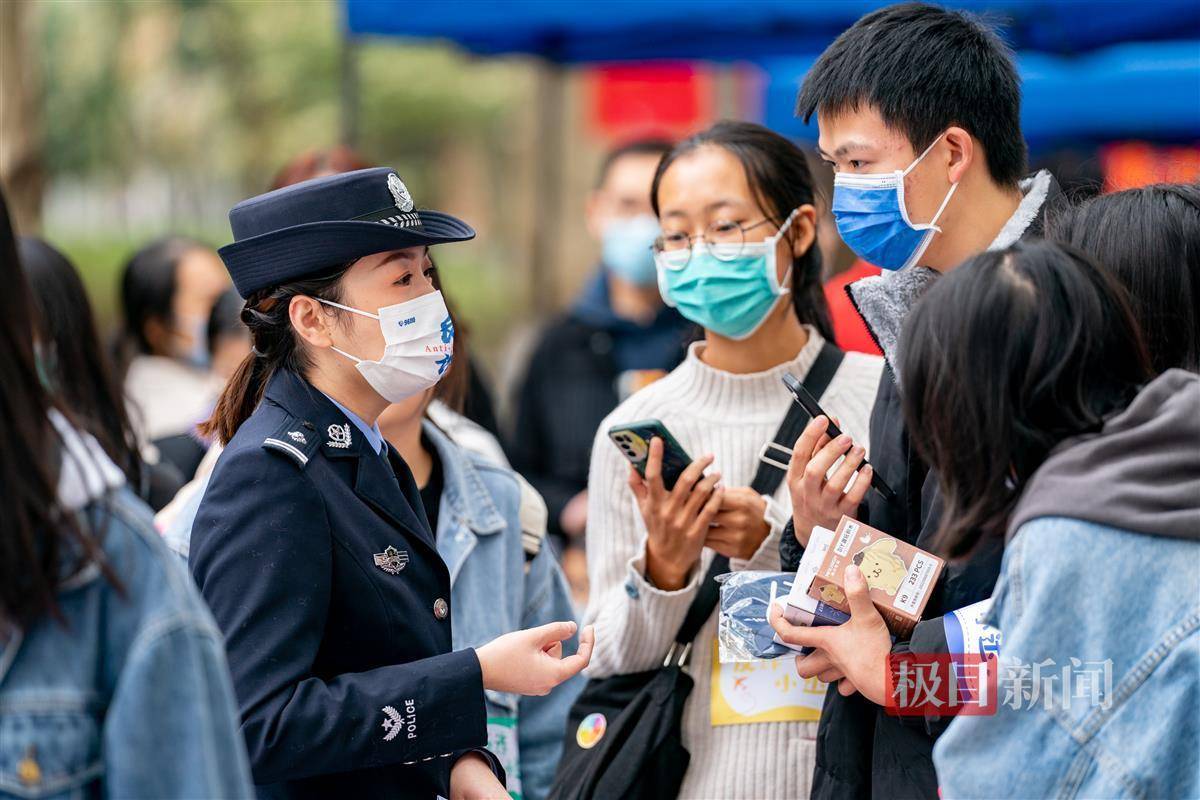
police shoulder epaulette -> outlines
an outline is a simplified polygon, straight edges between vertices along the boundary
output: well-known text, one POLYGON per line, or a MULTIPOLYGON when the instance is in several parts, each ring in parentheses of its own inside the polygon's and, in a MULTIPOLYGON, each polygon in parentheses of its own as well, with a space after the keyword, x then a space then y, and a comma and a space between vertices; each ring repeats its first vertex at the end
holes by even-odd
POLYGON ((548 510, 545 502, 540 493, 521 476, 516 475, 521 492, 519 511, 522 545, 527 563, 540 553, 547 532, 548 510))
POLYGON ((280 453, 293 460, 303 469, 319 448, 320 441, 312 424, 289 417, 270 435, 263 440, 262 447, 280 453))

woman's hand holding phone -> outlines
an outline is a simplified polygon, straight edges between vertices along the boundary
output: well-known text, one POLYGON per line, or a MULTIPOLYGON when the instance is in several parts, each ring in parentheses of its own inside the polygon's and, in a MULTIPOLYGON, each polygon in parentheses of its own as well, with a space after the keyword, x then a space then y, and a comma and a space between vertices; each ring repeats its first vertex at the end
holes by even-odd
POLYGON ((669 591, 683 588, 693 567, 697 563, 709 533, 709 528, 721 506, 724 490, 716 485, 721 477, 719 473, 703 474, 705 469, 712 464, 715 456, 709 455, 695 460, 683 471, 672 490, 666 490, 662 481, 663 441, 656 437, 650 441, 644 478, 631 466, 628 481, 647 529, 646 556, 646 577, 658 588, 669 591))
POLYGON ((801 545, 806 546, 813 526, 835 528, 843 515, 854 516, 870 487, 872 468, 869 464, 863 467, 849 492, 845 491, 850 479, 865 459, 865 449, 854 444, 849 435, 843 434, 831 440, 826 433, 830 420, 822 415, 811 419, 793 448, 786 480, 793 507, 793 519, 796 537, 801 545), (828 472, 842 455, 844 460, 831 476, 828 472))

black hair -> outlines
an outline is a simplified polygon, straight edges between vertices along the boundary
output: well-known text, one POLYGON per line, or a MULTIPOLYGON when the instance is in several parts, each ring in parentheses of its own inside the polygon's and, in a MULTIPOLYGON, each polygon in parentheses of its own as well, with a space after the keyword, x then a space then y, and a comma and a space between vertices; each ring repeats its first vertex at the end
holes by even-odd
MULTIPOLYGON (((742 165, 749 185, 764 213, 778 228, 796 207, 815 203, 814 181, 805 155, 793 142, 763 126, 742 121, 720 121, 708 129, 679 143, 660 162, 651 187, 651 204, 656 216, 660 213, 658 194, 663 175, 677 159, 705 146, 716 146, 732 154, 742 165)), ((815 240, 806 252, 793 261, 791 295, 793 309, 800 322, 813 325, 826 340, 833 341, 833 331, 823 287, 820 251, 815 240)))
POLYGON ((4 195, 0 190, 0 272, 6 285, 0 296, 0 417, 4 422, 0 426, 0 635, 29 625, 48 613, 63 621, 56 597, 62 577, 76 573, 85 563, 94 563, 119 591, 122 586, 100 549, 100 536, 85 528, 72 509, 64 507, 58 495, 58 480, 65 451, 62 440, 51 421, 51 414, 60 414, 70 424, 72 416, 39 380, 33 344, 37 321, 35 308, 20 261, 4 195))
MULTIPOLYGON (((272 376, 279 370, 287 370, 302 376, 311 365, 311 360, 291 324, 289 310, 292 298, 300 295, 338 303, 341 298, 341 281, 350 264, 346 264, 323 276, 295 281, 256 292, 247 299, 241 313, 241 319, 249 329, 252 341, 252 350, 237 368, 222 392, 211 418, 197 427, 203 437, 214 437, 226 445, 257 407, 272 376)), ((329 311, 335 315, 344 313, 332 307, 329 311)))
POLYGON ((177 286, 177 273, 180 262, 190 252, 205 247, 199 243, 186 237, 172 236, 154 241, 138 250, 124 265, 121 283, 121 298, 124 321, 123 337, 128 357, 137 354, 154 354, 154 348, 147 335, 147 324, 153 319, 169 325, 174 321, 172 304, 177 286))
POLYGON ((224 336, 243 336, 248 330, 241 317, 244 305, 240 296, 234 288, 230 287, 219 296, 213 306, 206 327, 206 344, 209 352, 215 352, 218 341, 224 336))
POLYGON ((1123 286, 1108 272, 1077 248, 1036 240, 977 255, 937 281, 908 315, 901 342, 902 404, 907 431, 920 456, 938 473, 943 499, 942 521, 935 545, 952 558, 969 554, 984 538, 1003 537, 1009 517, 1027 481, 1056 445, 1070 437, 1099 430, 1105 418, 1126 406, 1151 376, 1149 357, 1123 286))
POLYGON ((661 158, 672 150, 674 143, 664 138, 642 138, 627 142, 611 150, 605 156, 597 173, 596 188, 602 187, 607 180, 610 170, 617 161, 626 156, 651 156, 661 158))
POLYGON ((992 181, 1001 186, 1015 187, 1026 171, 1027 152, 1020 126, 1020 83, 1010 50, 993 31, 969 14, 923 3, 902 3, 871 12, 847 29, 824 51, 802 81, 795 112, 807 122, 814 113, 833 114, 866 106, 877 110, 885 124, 905 134, 915 153, 922 152, 950 126, 959 125, 982 143, 992 181))
POLYGON ((91 304, 77 270, 63 254, 45 241, 34 237, 20 237, 18 251, 37 313, 36 339, 42 376, 51 390, 72 412, 77 423, 95 438, 112 461, 120 467, 133 487, 141 486, 143 469, 135 434, 127 413, 124 400, 109 360, 100 344, 91 304))
POLYGON ((1200 184, 1159 184, 1100 196, 1080 204, 1061 209, 1047 221, 1047 237, 1076 246, 1095 258, 1121 281, 1130 293, 1134 312, 1141 326, 1156 374, 1175 366, 1200 373, 1200 184))

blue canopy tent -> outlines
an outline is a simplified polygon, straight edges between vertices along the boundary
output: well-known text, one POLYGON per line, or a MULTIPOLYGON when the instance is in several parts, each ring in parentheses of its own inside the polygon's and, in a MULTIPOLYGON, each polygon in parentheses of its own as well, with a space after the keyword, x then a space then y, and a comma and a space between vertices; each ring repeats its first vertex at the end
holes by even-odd
MULTIPOLYGON (((693 0, 685 4, 668 0, 609 0, 605 2, 550 0, 508 0, 501 2, 450 0, 419 4, 389 0, 344 0, 348 33, 355 34, 447 39, 480 56, 513 53, 535 54, 559 63, 666 59, 755 60, 770 56, 818 52, 863 14, 888 3, 851 0, 693 0)), ((1079 52, 1123 41, 1200 38, 1200 4, 1192 0, 1157 0, 1140 3, 1082 0, 961 0, 946 4, 997 17, 1013 47, 1060 53, 1079 52)))
MULTIPOLYGON (((351 141, 356 112, 353 40, 361 36, 390 36, 447 40, 476 55, 533 54, 555 65, 595 62, 670 60, 749 61, 765 65, 771 78, 764 103, 765 123, 782 132, 815 138, 815 134, 791 116, 797 82, 818 52, 862 15, 888 3, 868 0, 620 0, 439 0, 423 4, 394 0, 343 0, 347 43, 344 76, 344 125, 351 141)), ((1175 136, 1195 133, 1200 102, 1196 62, 1200 44, 1200 3, 1195 0, 1153 0, 1149 2, 1095 2, 1091 0, 946 0, 945 5, 977 12, 998 23, 1007 41, 1020 52, 1026 92, 1025 131, 1034 143, 1076 133, 1087 135, 1150 130, 1175 136), (1115 46, 1125 42, 1140 42, 1127 48, 1115 46)), ((564 93, 561 69, 545 70, 540 91, 539 147, 549 161, 561 155, 564 93)), ((550 240, 539 234, 532 264, 534 280, 551 289, 550 240)), ((537 200, 545 211, 559 207, 559 187, 550 170, 539 170, 537 200)), ((549 291, 535 295, 535 305, 554 293, 549 291)))

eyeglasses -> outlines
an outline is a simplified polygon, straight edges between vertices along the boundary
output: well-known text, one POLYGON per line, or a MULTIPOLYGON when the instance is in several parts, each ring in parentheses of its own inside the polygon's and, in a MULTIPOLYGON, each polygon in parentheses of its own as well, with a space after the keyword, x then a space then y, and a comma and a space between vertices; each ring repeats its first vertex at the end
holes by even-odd
POLYGON ((654 252, 664 254, 669 267, 680 269, 689 263, 693 243, 698 239, 702 239, 716 258, 723 261, 731 261, 739 257, 744 249, 746 233, 771 221, 769 217, 755 223, 747 224, 723 220, 716 220, 707 226, 702 234, 692 235, 685 232, 665 232, 656 239, 653 246, 654 252))

